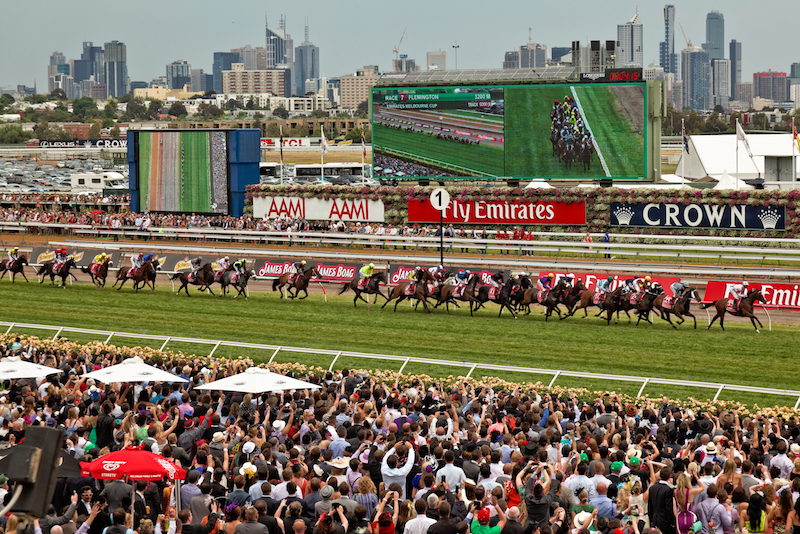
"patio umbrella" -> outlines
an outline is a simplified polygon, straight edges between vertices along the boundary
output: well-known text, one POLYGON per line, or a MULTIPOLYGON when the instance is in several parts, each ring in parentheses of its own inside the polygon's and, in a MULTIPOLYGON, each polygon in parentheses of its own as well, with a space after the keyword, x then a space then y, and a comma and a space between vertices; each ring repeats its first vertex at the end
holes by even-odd
POLYGON ((109 480, 121 479, 126 474, 131 480, 144 481, 160 480, 165 476, 171 480, 183 480, 186 476, 186 471, 162 456, 153 453, 139 448, 126 448, 119 451, 113 452, 100 457, 90 463, 82 463, 82 475, 98 479, 109 480))
POLYGON ((89 212, 92 214, 102 214, 103 212, 102 210, 96 209, 89 212))
POLYGON ((0 381, 8 379, 37 378, 63 372, 61 370, 37 364, 31 363, 14 356, 0 359, 0 381))
POLYGON ((167 382, 188 382, 188 381, 171 373, 167 372, 145 363, 139 356, 126 359, 122 363, 88 373, 82 376, 88 378, 92 378, 103 383, 156 381, 167 382))
POLYGON ((266 369, 255 367, 251 367, 241 373, 199 386, 193 389, 208 390, 216 390, 256 394, 271 392, 302 389, 319 389, 320 386, 272 372, 266 369))

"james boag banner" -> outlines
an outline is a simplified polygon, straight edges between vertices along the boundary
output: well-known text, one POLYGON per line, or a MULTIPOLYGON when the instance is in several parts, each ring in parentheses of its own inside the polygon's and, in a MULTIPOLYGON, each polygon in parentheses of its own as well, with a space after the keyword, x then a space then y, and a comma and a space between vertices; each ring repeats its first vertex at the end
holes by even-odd
MULTIPOLYGON (((800 287, 796 284, 764 283, 750 282, 748 289, 761 289, 762 293, 766 300, 767 306, 772 307, 796 310, 800 309, 800 287)), ((703 302, 713 302, 723 298, 730 298, 730 288, 737 282, 709 281, 707 285, 705 294, 703 298, 703 302)), ((760 302, 755 302, 755 306, 762 306, 760 302)))
MULTIPOLYGON (((443 213, 444 223, 461 224, 561 225, 586 225, 585 202, 566 203, 562 202, 498 201, 462 201, 453 199, 443 213)), ((440 212, 436 210, 429 200, 408 200, 408 222, 432 223, 440 221, 440 212)))
MULTIPOLYGON (((307 260, 306 268, 314 266, 321 276, 312 278, 313 281, 320 282, 340 282, 342 283, 351 281, 356 275, 361 266, 356 264, 350 264, 315 262, 307 260)), ((279 277, 285 273, 294 271, 292 266, 294 262, 260 258, 255 260, 255 270, 258 277, 279 277)))
MULTIPOLYGON (((595 290, 599 280, 605 279, 609 276, 614 277, 611 285, 612 291, 623 285, 624 280, 634 277, 630 275, 624 275, 622 276, 609 273, 603 274, 584 272, 572 272, 568 273, 553 271, 540 271, 538 276, 541 277, 553 272, 557 280, 565 276, 572 276, 576 281, 581 279, 588 290, 595 290)), ((651 283, 658 283, 667 293, 671 295, 669 288, 671 284, 679 281, 679 277, 673 277, 651 275, 651 283)), ((645 274, 641 274, 640 277, 644 278, 645 274)))

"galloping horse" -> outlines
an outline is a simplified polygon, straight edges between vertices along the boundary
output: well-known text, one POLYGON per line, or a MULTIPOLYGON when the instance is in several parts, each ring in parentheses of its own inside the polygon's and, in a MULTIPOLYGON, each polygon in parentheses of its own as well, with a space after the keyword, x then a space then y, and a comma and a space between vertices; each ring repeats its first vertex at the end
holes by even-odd
POLYGON ((117 279, 112 287, 116 287, 117 283, 121 283, 118 288, 118 292, 129 278, 134 284, 134 289, 138 292, 140 282, 147 286, 150 286, 153 292, 155 292, 154 284, 149 280, 149 275, 156 272, 151 261, 148 261, 143 263, 140 267, 131 272, 131 269, 120 269, 117 274, 117 279))
POLYGON ((460 300, 463 302, 477 302, 474 292, 479 277, 476 273, 472 273, 465 285, 461 286, 457 284, 445 283, 440 289, 438 293, 438 301, 434 308, 436 308, 444 303, 449 314, 449 304, 453 304, 456 307, 460 307, 456 301, 460 300))
POLYGON ((678 325, 682 324, 685 320, 683 315, 693 318, 695 330, 697 326, 696 317, 689 312, 692 299, 699 303, 702 302, 696 289, 688 287, 683 290, 682 294, 674 298, 671 303, 671 308, 664 306, 666 296, 662 294, 653 302, 653 307, 660 312, 662 319, 668 321, 677 330, 677 326, 670 320, 670 313, 679 319, 678 325))
MULTIPOLYGON (((594 290, 587 290, 580 279, 575 285, 574 288, 579 288, 579 283, 582 290, 579 294, 575 296, 576 302, 571 305, 575 306, 564 316, 560 319, 565 319, 575 314, 578 310, 583 309, 585 315, 581 318, 586 318, 588 315, 588 307, 593 306, 601 307, 601 311, 596 316, 601 315, 603 310, 602 306, 605 300, 605 297, 611 292, 608 292, 604 295, 598 295, 598 292, 594 290)), ((566 307, 570 307, 569 302, 566 307)))
POLYGON ((720 326, 724 332, 724 317, 727 312, 734 316, 749 318, 755 329, 756 333, 760 333, 758 326, 764 327, 759 319, 754 315, 753 310, 755 301, 761 302, 762 304, 766 304, 766 300, 762 294, 760 289, 753 289, 744 297, 740 301, 738 309, 730 311, 727 307, 730 298, 723 298, 709 304, 703 305, 703 310, 713 306, 716 308, 716 314, 707 327, 708 330, 718 317, 720 320, 720 326))
POLYGON ((181 284, 176 294, 176 297, 180 292, 182 288, 185 292, 189 297, 188 284, 200 286, 197 290, 201 291, 208 290, 209 294, 215 295, 209 286, 214 282, 215 274, 211 264, 207 262, 202 268, 198 270, 196 274, 192 275, 192 273, 180 272, 169 277, 171 281, 178 279, 181 284))
MULTIPOLYGON (((545 307, 545 320, 547 321, 554 310, 561 319, 561 313, 558 305, 562 302, 567 286, 566 282, 562 279, 552 288, 548 291, 540 303, 545 307)), ((539 297, 541 301, 541 295, 539 297)))
POLYGON ((584 171, 590 170, 593 151, 593 145, 590 140, 581 144, 580 154, 579 156, 581 163, 582 161, 584 171))
POLYGON ((363 287, 359 287, 359 278, 357 274, 350 282, 344 284, 339 294, 340 295, 347 291, 348 289, 352 289, 355 293, 354 302, 354 308, 359 298, 369 305, 368 299, 365 299, 360 295, 365 294, 370 295, 375 293, 375 303, 379 295, 388 301, 388 299, 380 290, 379 282, 387 283, 386 271, 375 271, 366 281, 363 287))
POLYGON ((427 282, 434 282, 432 274, 427 270, 422 270, 422 280, 415 280, 414 284, 406 283, 400 283, 393 288, 382 308, 386 306, 391 301, 397 299, 394 308, 396 312, 397 304, 406 299, 412 300, 414 299, 422 303, 424 308, 429 313, 433 313, 428 306, 427 299, 432 294, 428 291, 427 282))
POLYGON ((234 270, 228 270, 222 274, 219 281, 221 285, 220 297, 227 293, 227 288, 230 286, 237 290, 237 294, 233 298, 243 295, 246 301, 248 298, 246 290, 249 279, 255 277, 257 273, 252 269, 250 269, 241 274, 236 273, 234 270))
MULTIPOLYGON (((147 278, 151 283, 154 288, 157 275, 157 271, 161 270, 161 262, 156 258, 153 262, 153 270, 147 274, 147 278)), ((138 282, 134 282, 134 289, 138 289, 140 285, 144 286, 144 281, 140 281, 138 282)))
POLYGON ((655 301, 659 296, 663 296, 663 289, 659 284, 655 284, 653 287, 646 289, 636 307, 636 311, 638 318, 636 325, 638 325, 642 318, 644 318, 651 324, 653 324, 649 317, 651 311, 653 310, 655 301))
POLYGON ((581 294, 587 290, 582 280, 578 279, 573 285, 567 287, 567 291, 562 296, 561 302, 566 306, 570 314, 576 305, 581 299, 581 294))
POLYGON ((82 267, 81 271, 90 275, 91 280, 95 284, 97 288, 104 287, 105 285, 109 267, 112 265, 112 261, 108 259, 101 264, 93 264, 88 267, 82 267))
POLYGON ((293 299, 298 295, 301 290, 306 294, 299 300, 302 300, 308 297, 307 288, 312 277, 318 277, 319 273, 313 266, 299 274, 290 272, 286 272, 277 279, 273 281, 272 290, 275 291, 280 288, 282 295, 285 287, 286 295, 293 299), (293 296, 290 289, 295 288, 295 293, 293 296))
POLYGON ((54 271, 54 262, 48 262, 42 265, 36 276, 43 275, 40 281, 40 285, 44 280, 44 275, 49 275, 51 279, 51 285, 54 285, 55 276, 62 277, 62 282, 61 287, 65 289, 65 282, 67 277, 71 275, 70 270, 73 267, 78 267, 73 257, 70 257, 54 271))
MULTIPOLYGON (((480 304, 490 301, 500 305, 500 311, 498 317, 502 314, 503 308, 508 309, 512 315, 516 320, 517 316, 512 306, 511 297, 513 289, 516 284, 515 278, 511 276, 503 287, 498 289, 488 286, 483 286, 478 290, 477 301, 480 304), (495 289, 494 294, 491 298, 491 293, 491 289, 495 289)), ((472 309, 473 304, 471 301, 470 308, 472 309)))
POLYGON ((512 299, 515 301, 516 308, 518 312, 524 308, 526 311, 526 315, 530 314, 530 305, 538 302, 537 299, 539 291, 533 284, 533 283, 528 275, 521 275, 519 278, 519 286, 520 290, 515 293, 512 299))
POLYGON ((0 262, 0 281, 5 276, 6 272, 11 272, 12 283, 14 283, 16 274, 21 274, 26 281, 29 282, 24 273, 24 265, 28 265, 27 256, 23 255, 11 262, 4 261, 0 262))

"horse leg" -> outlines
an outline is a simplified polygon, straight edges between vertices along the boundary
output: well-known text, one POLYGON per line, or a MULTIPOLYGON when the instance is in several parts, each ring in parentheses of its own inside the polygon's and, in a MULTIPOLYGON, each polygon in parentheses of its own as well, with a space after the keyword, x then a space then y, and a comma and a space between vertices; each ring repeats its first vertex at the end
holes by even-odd
MULTIPOLYGON (((302 300, 308 297, 308 293, 306 288, 303 288, 304 294, 305 296, 299 299, 302 300)), ((299 294, 299 289, 298 292, 299 294)))
POLYGON ((212 296, 216 296, 213 292, 210 286, 210 284, 208 285, 206 285, 206 289, 212 296))
POLYGON ((127 280, 127 278, 123 278, 125 279, 122 279, 122 282, 118 288, 117 287, 118 291, 119 291, 127 280))
MULTIPOLYGON (((385 307, 394 297, 391 298, 387 297, 383 297, 387 299, 386 300, 385 302, 381 307, 381 309, 385 307)), ((388 294, 391 296, 391 293, 388 294)))
POLYGON ((708 330, 713 325, 717 318, 720 318, 720 313, 718 310, 714 317, 708 325, 707 328, 708 330))
POLYGON ((394 307, 394 311, 396 312, 397 306, 401 301, 405 299, 405 295, 401 295, 397 300, 394 307))

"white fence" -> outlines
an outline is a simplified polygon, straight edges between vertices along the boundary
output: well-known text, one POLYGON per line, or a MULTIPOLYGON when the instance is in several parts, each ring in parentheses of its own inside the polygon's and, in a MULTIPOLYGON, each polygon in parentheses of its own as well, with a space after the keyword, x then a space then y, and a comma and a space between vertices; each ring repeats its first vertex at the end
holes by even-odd
POLYGON ((0 326, 7 326, 6 335, 16 328, 55 331, 54 339, 64 332, 106 336, 104 343, 109 343, 113 337, 164 341, 159 350, 163 351, 170 342, 185 343, 214 346, 207 356, 211 357, 220 346, 263 350, 272 353, 268 362, 272 362, 280 352, 327 355, 333 357, 328 369, 332 370, 337 360, 341 357, 362 358, 402 362, 399 372, 403 371, 408 363, 416 363, 451 367, 470 368, 465 377, 470 377, 476 369, 485 371, 534 374, 553 376, 547 387, 552 387, 559 377, 566 377, 624 382, 641 383, 637 396, 641 396, 648 384, 655 384, 716 390, 712 402, 718 399, 723 390, 792 397, 797 397, 794 408, 800 407, 800 391, 749 386, 652 377, 641 377, 621 375, 499 365, 407 356, 365 353, 342 350, 330 350, 263 344, 181 337, 110 331, 58 326, 0 321, 0 326))

